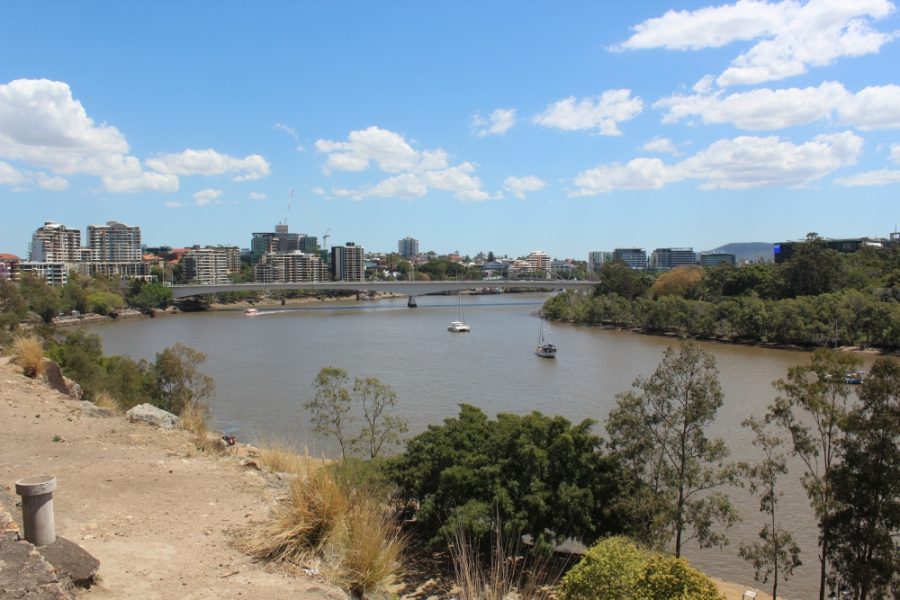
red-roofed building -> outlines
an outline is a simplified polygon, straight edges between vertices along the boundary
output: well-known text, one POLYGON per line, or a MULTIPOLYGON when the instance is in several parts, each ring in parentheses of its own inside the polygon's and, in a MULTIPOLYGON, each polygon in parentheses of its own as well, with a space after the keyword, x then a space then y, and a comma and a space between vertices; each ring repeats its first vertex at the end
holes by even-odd
POLYGON ((21 262, 18 256, 11 254, 0 253, 0 280, 6 279, 13 280, 17 278, 19 263, 21 262))

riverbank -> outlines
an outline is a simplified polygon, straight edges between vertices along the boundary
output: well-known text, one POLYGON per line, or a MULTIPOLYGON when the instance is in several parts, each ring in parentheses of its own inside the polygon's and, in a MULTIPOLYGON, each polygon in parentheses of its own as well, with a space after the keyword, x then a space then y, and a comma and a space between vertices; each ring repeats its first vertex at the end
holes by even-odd
MULTIPOLYGON (((240 458, 210 456, 197 450, 189 433, 182 431, 164 431, 129 422, 123 417, 95 418, 82 414, 79 403, 39 382, 25 377, 4 358, 0 358, 0 421, 8 424, 0 441, 2 484, 10 490, 17 478, 38 474, 56 475, 59 485, 54 497, 58 534, 80 545, 100 560, 100 584, 79 594, 104 598, 298 598, 302 600, 345 599, 345 593, 314 578, 273 572, 231 547, 231 531, 266 518, 282 490, 281 482, 241 466, 240 458)), ((739 600, 746 586, 718 582, 728 600, 739 600)))

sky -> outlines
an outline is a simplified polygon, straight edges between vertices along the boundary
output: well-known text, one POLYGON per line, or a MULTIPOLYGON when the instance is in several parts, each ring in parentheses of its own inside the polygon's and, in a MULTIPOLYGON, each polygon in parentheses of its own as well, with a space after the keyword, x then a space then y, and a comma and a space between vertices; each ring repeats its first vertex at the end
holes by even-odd
POLYGON ((26 257, 31 234, 47 220, 80 229, 114 220, 141 227, 145 245, 249 245, 251 235, 286 221, 291 231, 329 237, 329 246, 351 241, 373 252, 396 251, 399 238, 418 238, 422 251, 523 255, 533 250, 584 260, 590 251, 627 247, 691 247, 700 252, 731 242, 773 242, 802 238, 810 231, 828 237, 888 236, 900 222, 900 10, 889 0, 587 2, 259 1, 57 2, 6 0, 0 11, 0 251, 26 257))

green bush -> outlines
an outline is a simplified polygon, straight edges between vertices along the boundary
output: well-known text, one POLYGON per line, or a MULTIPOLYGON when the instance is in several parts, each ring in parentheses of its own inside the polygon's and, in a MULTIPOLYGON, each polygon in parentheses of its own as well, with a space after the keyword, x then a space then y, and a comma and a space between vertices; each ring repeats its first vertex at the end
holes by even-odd
POLYGON ((642 549, 625 537, 612 537, 601 541, 588 550, 582 559, 563 579, 561 586, 561 600, 724 600, 710 579, 683 560, 642 549))

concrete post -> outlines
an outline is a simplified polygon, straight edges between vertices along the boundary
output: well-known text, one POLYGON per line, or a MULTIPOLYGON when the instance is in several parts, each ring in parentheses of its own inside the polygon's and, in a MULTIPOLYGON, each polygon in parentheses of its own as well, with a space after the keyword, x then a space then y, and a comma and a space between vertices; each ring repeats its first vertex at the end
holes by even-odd
POLYGON ((48 475, 21 478, 16 483, 16 493, 22 497, 22 510, 25 539, 36 546, 42 546, 51 544, 56 540, 54 511, 52 501, 52 493, 56 488, 56 478, 48 475))
POLYGON ((415 308, 417 307, 416 296, 412 295, 410 295, 408 299, 408 307, 411 308, 415 308))

